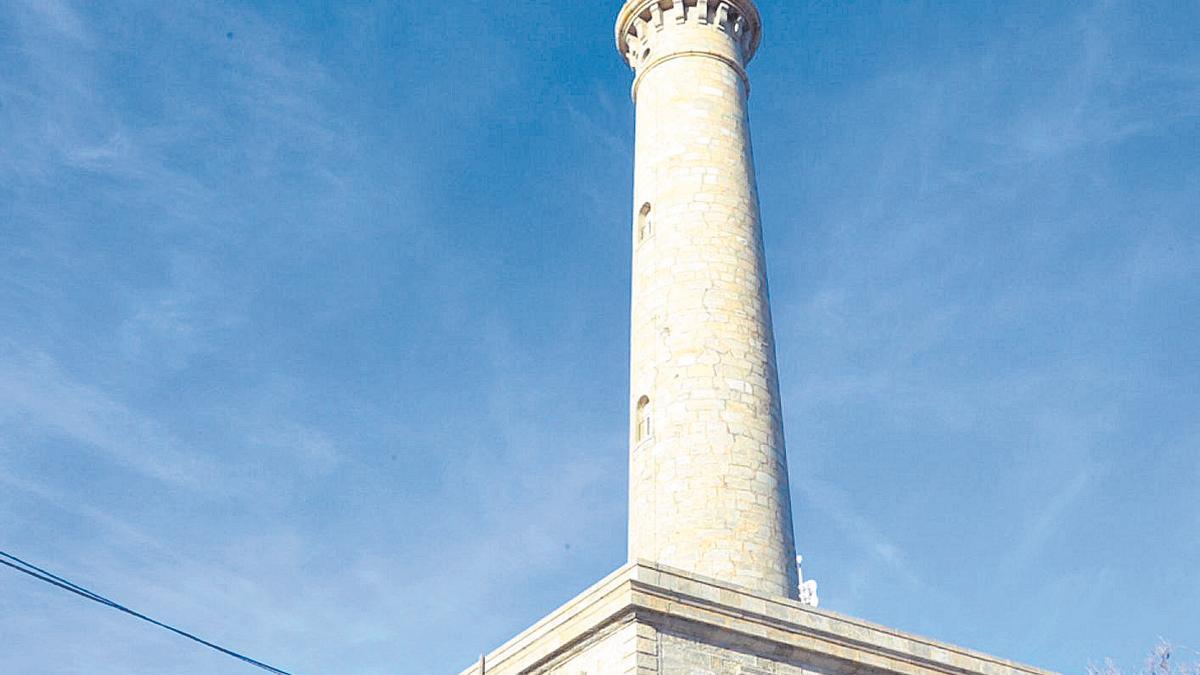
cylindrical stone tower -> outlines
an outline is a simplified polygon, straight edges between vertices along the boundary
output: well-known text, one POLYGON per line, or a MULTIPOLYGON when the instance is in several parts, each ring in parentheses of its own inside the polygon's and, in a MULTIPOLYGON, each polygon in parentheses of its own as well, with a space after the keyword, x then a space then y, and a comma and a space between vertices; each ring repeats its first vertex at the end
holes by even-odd
POLYGON ((762 36, 760 17, 753 0, 627 0, 616 23, 617 46, 636 73, 632 91, 636 106, 631 355, 630 559, 656 562, 732 582, 761 593, 796 598, 797 580, 788 480, 758 201, 747 115, 748 80, 745 70, 762 36))

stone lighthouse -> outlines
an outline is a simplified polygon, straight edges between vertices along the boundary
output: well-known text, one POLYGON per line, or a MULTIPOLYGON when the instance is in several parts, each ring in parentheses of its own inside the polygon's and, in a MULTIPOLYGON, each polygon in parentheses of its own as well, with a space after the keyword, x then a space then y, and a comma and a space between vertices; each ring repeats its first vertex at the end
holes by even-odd
POLYGON ((761 43, 762 21, 754 0, 626 0, 616 22, 616 47, 634 71, 632 93, 637 119, 632 218, 632 279, 630 397, 629 562, 461 672, 465 675, 1047 675, 1044 671, 799 603, 787 468, 760 216, 747 113, 750 88, 747 67, 761 43))
POLYGON ((749 85, 746 68, 761 40, 761 19, 750 0, 671 2, 632 0, 621 9, 616 28, 617 47, 635 72, 632 94, 636 109, 632 275, 629 555, 724 580, 773 596, 795 597, 798 583, 775 355, 758 200, 747 113, 749 85))

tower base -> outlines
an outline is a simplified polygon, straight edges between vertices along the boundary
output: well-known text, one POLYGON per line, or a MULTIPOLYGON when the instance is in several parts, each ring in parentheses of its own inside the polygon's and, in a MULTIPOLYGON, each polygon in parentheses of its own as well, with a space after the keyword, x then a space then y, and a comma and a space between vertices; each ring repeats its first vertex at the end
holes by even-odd
POLYGON ((622 567, 470 667, 460 675, 866 675, 891 673, 920 674, 1050 675, 1045 671, 802 605, 795 601, 755 594, 724 582, 641 561, 622 567))

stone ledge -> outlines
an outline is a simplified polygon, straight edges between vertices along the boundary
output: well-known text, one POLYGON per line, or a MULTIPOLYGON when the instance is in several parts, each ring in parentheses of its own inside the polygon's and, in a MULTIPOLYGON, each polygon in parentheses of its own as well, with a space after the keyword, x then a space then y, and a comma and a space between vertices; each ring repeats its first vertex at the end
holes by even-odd
POLYGON ((983 673, 989 675, 1051 675, 1051 672, 823 610, 811 608, 789 599, 758 594, 721 581, 640 560, 632 569, 635 606, 658 614, 720 629, 784 646, 826 660, 833 659, 858 668, 904 673, 983 673))
MULTIPOLYGON (((523 673, 556 656, 600 631, 614 621, 631 612, 631 593, 630 576, 635 564, 628 563, 584 591, 515 637, 485 656, 487 675, 499 675, 503 673, 523 673)), ((460 675, 478 675, 480 671, 478 663, 463 671, 460 675)))
MULTIPOLYGON (((585 645, 614 622, 631 620, 640 625, 683 627, 688 633, 746 644, 751 643, 771 653, 819 665, 835 673, 891 672, 909 675, 978 673, 982 675, 1052 675, 1050 672, 823 610, 813 609, 792 600, 759 594, 724 582, 645 561, 626 564, 485 657, 488 675, 512 675, 541 672, 544 666, 585 645)), ((462 675, 479 675, 479 664, 462 671, 462 675)), ((654 672, 640 667, 637 672, 654 672)))

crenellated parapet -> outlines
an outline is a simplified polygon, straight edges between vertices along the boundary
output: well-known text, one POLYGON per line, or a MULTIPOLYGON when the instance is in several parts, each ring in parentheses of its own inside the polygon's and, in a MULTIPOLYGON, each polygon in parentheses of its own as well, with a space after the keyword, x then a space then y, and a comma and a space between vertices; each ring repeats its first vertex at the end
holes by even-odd
POLYGON ((616 26, 617 47, 629 65, 640 74, 661 59, 685 53, 703 53, 728 61, 740 70, 752 59, 761 39, 761 18, 753 0, 628 0, 619 14, 616 26))

